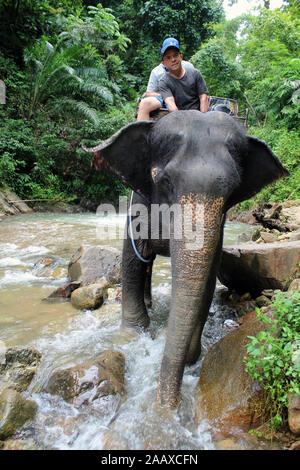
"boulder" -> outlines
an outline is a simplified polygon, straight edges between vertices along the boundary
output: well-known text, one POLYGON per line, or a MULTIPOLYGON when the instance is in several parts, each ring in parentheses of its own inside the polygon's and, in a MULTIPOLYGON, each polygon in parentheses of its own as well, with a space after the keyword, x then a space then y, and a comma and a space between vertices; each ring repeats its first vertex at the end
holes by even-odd
POLYGON ((296 200, 298 201, 286 201, 283 205, 282 213, 287 219, 290 222, 297 225, 300 225, 300 200, 296 200))
POLYGON ((72 292, 71 297, 71 302, 74 307, 80 309, 96 309, 100 307, 108 296, 107 291, 110 285, 104 277, 97 281, 97 283, 88 285, 89 286, 80 287, 72 292))
POLYGON ((115 248, 104 246, 98 246, 86 248, 82 245, 71 258, 68 268, 68 272, 71 282, 76 281, 80 281, 82 286, 86 286, 90 284, 94 284, 98 280, 104 276, 110 284, 117 284, 121 282, 121 252, 115 248))
POLYGON ((300 396, 295 394, 291 394, 289 395, 288 406, 288 422, 291 432, 297 435, 300 435, 300 396))
POLYGON ((65 301, 71 297, 72 292, 80 287, 81 283, 79 282, 73 281, 75 282, 70 282, 63 286, 60 286, 47 297, 43 299, 42 300, 49 303, 59 301, 57 300, 64 301, 65 301))
POLYGON ((252 297, 258 297, 263 289, 274 289, 287 290, 290 283, 297 274, 299 268, 300 258, 300 241, 288 242, 268 243, 259 245, 252 243, 240 245, 224 246, 223 248, 220 267, 218 276, 221 283, 231 290, 235 290, 240 294, 247 292, 251 293, 252 297))
POLYGON ((297 278, 293 280, 289 286, 288 291, 292 292, 296 292, 299 291, 300 293, 300 278, 297 278))
POLYGON ((19 392, 27 390, 35 374, 41 359, 41 353, 34 348, 30 347, 23 348, 21 347, 14 347, 6 350, 4 363, 0 364, 0 373, 1 389, 8 387, 13 388, 19 392))
POLYGON ((291 233, 289 240, 290 238, 290 241, 299 241, 300 239, 300 229, 297 229, 295 232, 291 233))
POLYGON ((245 370, 244 358, 246 354, 246 346, 249 342, 248 336, 254 336, 265 327, 258 321, 256 312, 252 312, 244 316, 242 325, 232 331, 218 342, 209 350, 204 359, 200 376, 195 395, 195 418, 197 424, 206 419, 212 427, 224 437, 242 431, 246 432, 260 424, 259 415, 256 411, 256 406, 259 406, 262 395, 262 388, 258 383, 252 380, 245 370))
POLYGON ((37 409, 37 405, 35 402, 28 400, 21 396, 21 394, 15 390, 7 387, 0 395, 0 440, 4 440, 13 435, 25 422, 34 418, 37 409))
POLYGON ((3 193, 1 191, 0 194, 0 207, 4 214, 5 215, 15 215, 19 213, 20 215, 20 211, 15 207, 7 203, 6 199, 3 193))
POLYGON ((33 212, 32 208, 30 207, 16 195, 13 191, 6 189, 2 192, 4 192, 7 202, 16 208, 22 213, 26 214, 29 213, 33 212))
POLYGON ((32 209, 12 192, 12 191, 5 189, 1 191, 0 192, 0 208, 3 210, 4 214, 10 215, 14 215, 22 213, 28 213, 32 212, 32 209))
POLYGON ((270 298, 264 295, 261 295, 255 299, 256 305, 260 308, 271 304, 271 302, 270 298))
POLYGON ((44 391, 48 393, 61 396, 64 400, 77 406, 84 404, 91 404, 96 400, 102 397, 124 393, 124 368, 125 360, 122 353, 114 351, 106 351, 101 354, 98 360, 76 366, 66 369, 56 371, 50 378, 46 386, 44 391))
POLYGON ((35 451, 39 450, 37 443, 32 439, 30 438, 23 438, 19 439, 10 439, 5 441, 3 446, 3 450, 7 450, 11 451, 20 450, 22 451, 27 450, 31 450, 35 451))
POLYGON ((277 241, 277 237, 273 233, 261 231, 260 234, 260 235, 262 239, 265 243, 273 243, 277 241))

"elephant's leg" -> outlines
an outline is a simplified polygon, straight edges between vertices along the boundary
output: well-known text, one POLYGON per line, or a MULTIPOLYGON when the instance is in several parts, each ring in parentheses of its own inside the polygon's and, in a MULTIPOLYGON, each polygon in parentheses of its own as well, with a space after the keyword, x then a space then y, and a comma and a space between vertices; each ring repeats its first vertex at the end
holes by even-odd
POLYGON ((144 300, 146 308, 150 308, 152 305, 152 298, 151 285, 152 275, 153 261, 152 261, 147 265, 146 270, 146 274, 144 292, 144 300))
POLYGON ((122 261, 122 324, 128 328, 142 329, 148 326, 150 321, 147 312, 144 299, 144 295, 147 276, 148 263, 141 262, 134 252, 130 239, 126 239, 124 243, 122 261))

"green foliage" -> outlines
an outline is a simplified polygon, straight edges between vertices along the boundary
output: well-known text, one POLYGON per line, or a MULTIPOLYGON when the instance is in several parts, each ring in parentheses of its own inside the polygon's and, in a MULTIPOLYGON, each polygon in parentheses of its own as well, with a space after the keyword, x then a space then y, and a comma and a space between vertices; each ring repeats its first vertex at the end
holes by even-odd
POLYGON ((290 172, 290 177, 282 178, 261 190, 256 196, 244 202, 239 205, 239 210, 247 210, 263 202, 281 202, 287 200, 295 200, 300 199, 300 167, 299 163, 300 159, 300 136, 297 130, 289 130, 283 127, 275 129, 267 125, 264 129, 255 127, 249 129, 248 133, 266 142, 279 158, 283 164, 290 172))
POLYGON ((259 121, 267 119, 273 122, 277 122, 289 128, 299 128, 300 104, 293 99, 293 94, 299 86, 299 77, 300 63, 299 59, 300 49, 300 20, 289 12, 284 13, 280 10, 270 11, 262 8, 259 16, 245 16, 244 21, 244 27, 239 49, 239 58, 241 65, 249 70, 251 77, 248 88, 244 91, 255 110, 259 121))
POLYGON ((99 119, 99 127, 95 128, 86 121, 82 121, 80 128, 72 127, 70 122, 63 125, 46 119, 26 122, 22 120, 8 119, 0 123, 0 179, 2 185, 14 190, 18 195, 26 199, 43 198, 52 198, 71 199, 75 202, 80 203, 91 209, 95 209, 102 199, 114 201, 118 196, 126 191, 125 187, 117 180, 110 175, 95 172, 90 169, 91 157, 81 149, 81 144, 93 145, 109 137, 119 129, 133 119, 133 110, 127 106, 118 109, 108 108, 105 115, 101 115, 99 119))
POLYGON ((219 0, 208 1, 198 0, 189 1, 185 0, 164 0, 159 2, 152 0, 146 2, 142 0, 126 0, 122 2, 115 0, 103 0, 102 4, 106 7, 110 7, 120 24, 120 30, 124 31, 131 41, 131 45, 121 56, 130 74, 136 77, 136 90, 144 92, 151 69, 160 63, 161 59, 160 50, 163 40, 169 36, 175 36, 180 40, 182 51, 186 60, 200 47, 201 42, 209 38, 213 33, 210 27, 210 23, 217 23, 223 16, 223 9, 219 0))
POLYGON ((95 126, 99 124, 97 113, 90 107, 88 103, 81 100, 83 96, 92 98, 96 98, 111 103, 113 102, 113 96, 107 85, 109 84, 105 79, 105 71, 101 68, 84 66, 86 61, 85 58, 86 49, 79 45, 73 45, 65 47, 60 41, 55 47, 44 38, 36 42, 35 47, 25 53, 25 62, 28 66, 30 70, 32 83, 28 113, 29 119, 46 105, 46 109, 53 114, 57 114, 61 111, 64 115, 69 112, 69 116, 80 115, 92 121, 95 126), (81 63, 80 69, 77 67, 81 63))
POLYGON ((258 309, 258 319, 265 325, 266 331, 261 331, 255 336, 249 336, 250 342, 247 347, 247 355, 245 359, 246 369, 252 378, 261 383, 264 389, 268 416, 269 414, 271 428, 276 428, 283 423, 284 418, 288 404, 288 397, 289 393, 300 395, 300 292, 294 293, 283 293, 277 296, 274 301, 272 307, 273 312, 270 318, 258 309))
POLYGON ((71 42, 78 44, 88 44, 94 47, 103 55, 107 55, 117 49, 125 51, 131 40, 119 31, 119 25, 115 18, 110 8, 103 8, 100 2, 96 7, 92 6, 88 6, 88 15, 83 18, 78 15, 80 14, 68 16, 66 20, 66 30, 64 33, 64 37, 68 38, 71 42))
POLYGON ((209 87, 210 94, 237 98, 242 106, 247 105, 250 111, 249 122, 262 127, 266 121, 275 126, 285 127, 289 129, 299 129, 300 106, 299 91, 300 51, 300 25, 299 18, 290 10, 279 9, 272 11, 262 8, 257 16, 245 15, 223 23, 214 27, 215 37, 202 45, 200 50, 191 59, 204 75, 209 87))
POLYGON ((12 59, 5 57, 0 50, 0 79, 4 81, 6 88, 6 106, 5 113, 0 104, 0 118, 6 114, 17 119, 23 117, 24 117, 24 107, 29 91, 29 85, 27 82, 25 73, 21 70, 12 59))
POLYGON ((228 97, 239 100, 240 104, 244 99, 244 90, 248 80, 247 72, 239 63, 232 60, 224 54, 224 47, 221 39, 215 39, 210 41, 193 56, 190 58, 195 67, 199 69, 205 78, 205 80, 211 95, 223 97, 228 97))
POLYGON ((182 45, 182 52, 189 56, 200 46, 202 42, 210 37, 212 31, 206 26, 210 23, 215 23, 221 20, 223 16, 223 9, 220 3, 216 1, 208 1, 191 0, 187 1, 183 0, 165 0, 158 2, 154 0, 150 0, 143 3, 139 13, 147 25, 148 33, 154 40, 162 41, 166 35, 176 37, 182 45))
POLYGON ((185 59, 194 54, 192 61, 202 72, 212 95, 220 95, 238 99, 240 108, 251 105, 249 124, 261 126, 249 129, 249 133, 265 140, 291 172, 291 176, 266 188, 253 199, 244 203, 244 207, 266 200, 276 201, 300 198, 299 186, 299 89, 299 6, 296 0, 286 0, 283 8, 273 11, 262 9, 256 17, 250 15, 219 23, 223 15, 220 1, 176 0, 159 2, 138 0, 103 0, 101 4, 94 0, 45 0, 38 2, 31 0, 0 0, 0 78, 6 85, 6 106, 0 105, 0 176, 2 183, 26 198, 50 195, 61 196, 94 207, 103 199, 111 200, 126 190, 124 186, 111 176, 90 171, 90 157, 80 149, 81 142, 91 146, 109 137, 121 127, 134 120, 133 111, 137 94, 145 90, 151 69, 159 63, 161 43, 166 36, 173 35, 180 40, 185 59))

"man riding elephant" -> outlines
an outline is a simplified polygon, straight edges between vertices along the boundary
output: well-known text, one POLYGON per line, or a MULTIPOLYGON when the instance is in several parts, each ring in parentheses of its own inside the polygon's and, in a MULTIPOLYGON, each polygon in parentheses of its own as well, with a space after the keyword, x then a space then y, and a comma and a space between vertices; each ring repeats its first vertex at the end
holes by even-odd
MULTIPOLYGON (((140 103, 137 118, 138 121, 150 119, 150 113, 161 108, 168 109, 167 105, 163 98, 159 89, 159 85, 160 81, 165 75, 169 74, 177 73, 177 70, 174 71, 174 67, 169 58, 171 52, 174 48, 175 53, 178 57, 180 63, 178 64, 181 72, 189 70, 196 70, 192 64, 182 59, 182 54, 179 53, 179 42, 174 38, 168 38, 164 40, 161 50, 162 62, 152 70, 148 83, 147 90, 140 103), (170 70, 168 65, 170 63, 170 70)), ((171 112, 173 109, 169 109, 171 112)))

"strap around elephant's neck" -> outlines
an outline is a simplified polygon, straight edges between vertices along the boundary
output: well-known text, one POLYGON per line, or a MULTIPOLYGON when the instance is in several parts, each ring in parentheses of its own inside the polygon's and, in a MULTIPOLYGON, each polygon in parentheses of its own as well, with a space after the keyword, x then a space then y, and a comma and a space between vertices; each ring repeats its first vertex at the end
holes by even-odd
POLYGON ((135 241, 134 240, 132 224, 132 216, 131 212, 133 196, 133 191, 131 191, 130 203, 129 210, 129 232, 132 245, 134 251, 136 255, 142 262, 147 263, 151 262, 152 261, 152 257, 148 259, 143 258, 139 253, 136 247, 135 241))

